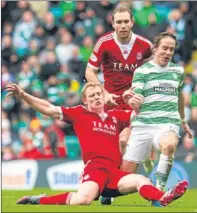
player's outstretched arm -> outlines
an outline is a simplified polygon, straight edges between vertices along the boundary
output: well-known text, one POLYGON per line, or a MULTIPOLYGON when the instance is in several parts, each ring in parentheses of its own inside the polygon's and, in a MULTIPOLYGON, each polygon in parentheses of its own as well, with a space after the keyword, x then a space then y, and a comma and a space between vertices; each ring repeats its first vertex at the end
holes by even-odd
POLYGON ((89 66, 88 65, 85 72, 85 76, 88 82, 93 82, 100 83, 100 82, 97 75, 97 70, 89 66))
MULTIPOLYGON (((85 76, 88 82, 95 82, 101 84, 102 88, 103 86, 100 82, 97 75, 97 70, 92 68, 93 67, 87 66, 85 76)), ((117 104, 115 100, 118 96, 119 97, 118 95, 112 94, 108 92, 103 88, 103 89, 105 93, 105 103, 111 105, 117 105, 117 104)))
POLYGON ((184 131, 188 134, 189 138, 192 138, 193 136, 192 132, 190 128, 185 119, 184 104, 185 106, 184 101, 184 96, 183 92, 180 92, 178 101, 179 99, 178 104, 179 104, 178 106, 179 112, 181 119, 182 127, 184 131))
POLYGON ((7 84, 5 91, 7 91, 8 92, 7 97, 13 95, 15 95, 18 99, 23 100, 25 100, 31 107, 37 111, 38 111, 43 114, 54 118, 59 119, 59 111, 58 107, 55 106, 48 102, 48 101, 38 98, 27 93, 23 90, 16 84, 9 84, 8 86, 7 84))

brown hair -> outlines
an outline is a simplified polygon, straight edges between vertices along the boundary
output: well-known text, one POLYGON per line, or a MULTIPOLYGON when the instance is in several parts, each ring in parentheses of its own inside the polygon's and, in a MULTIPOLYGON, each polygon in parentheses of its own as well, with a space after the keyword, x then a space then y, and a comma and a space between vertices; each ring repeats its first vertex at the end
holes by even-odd
POLYGON ((101 89, 103 93, 104 91, 100 83, 93 82, 89 82, 87 83, 83 86, 83 87, 81 91, 82 95, 82 100, 84 100, 86 96, 86 92, 87 88, 92 87, 96 88, 94 87, 99 86, 101 89))
POLYGON ((130 15, 131 21, 133 19, 133 15, 131 11, 131 8, 128 6, 121 4, 120 4, 113 10, 112 15, 112 19, 114 22, 114 17, 115 13, 128 12, 130 15))
POLYGON ((159 46, 160 42, 163 38, 170 37, 175 40, 175 45, 177 45, 177 43, 176 36, 174 34, 167 32, 163 32, 155 36, 153 42, 154 48, 157 48, 159 46))

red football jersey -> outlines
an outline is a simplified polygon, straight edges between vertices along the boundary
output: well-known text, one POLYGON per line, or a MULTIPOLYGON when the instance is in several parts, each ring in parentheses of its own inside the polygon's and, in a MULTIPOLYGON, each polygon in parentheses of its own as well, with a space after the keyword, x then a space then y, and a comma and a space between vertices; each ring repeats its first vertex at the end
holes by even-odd
POLYGON ((104 87, 108 92, 119 95, 121 97, 117 99, 117 103, 119 104, 118 108, 123 109, 127 108, 127 104, 123 101, 122 96, 123 92, 131 87, 134 70, 143 64, 143 60, 149 58, 152 54, 152 43, 148 40, 140 36, 133 33, 131 39, 129 43, 124 45, 117 40, 115 32, 110 32, 101 37, 97 42, 90 57, 87 65, 97 70, 101 67, 103 72, 104 80, 104 87))
POLYGON ((131 111, 116 110, 110 110, 106 113, 101 116, 96 113, 88 111, 84 106, 80 105, 74 107, 61 107, 61 115, 60 119, 67 122, 72 123, 76 134, 79 140, 82 152, 82 157, 85 163, 90 160, 98 158, 99 159, 106 159, 111 161, 119 166, 121 162, 121 155, 119 149, 119 134, 124 128, 128 126, 130 119, 131 111))

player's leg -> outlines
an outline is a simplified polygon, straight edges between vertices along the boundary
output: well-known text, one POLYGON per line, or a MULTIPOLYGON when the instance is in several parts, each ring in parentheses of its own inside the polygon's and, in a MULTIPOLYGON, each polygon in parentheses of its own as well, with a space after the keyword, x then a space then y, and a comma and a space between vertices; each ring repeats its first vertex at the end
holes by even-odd
POLYGON ((31 204, 50 205, 90 205, 93 200, 98 196, 99 192, 99 188, 98 184, 92 181, 88 181, 81 184, 80 183, 79 189, 76 193, 74 192, 67 192, 60 194, 49 196, 45 195, 31 196, 25 196, 18 200, 17 203, 18 204, 31 204))
POLYGON ((68 192, 56 195, 50 196, 43 195, 35 196, 26 196, 22 198, 17 201, 17 204, 33 204, 52 205, 56 204, 61 205, 88 205, 96 198, 100 195, 103 190, 105 185, 106 185, 106 181, 108 181, 108 175, 105 171, 100 169, 100 164, 91 161, 87 163, 84 169, 80 178, 80 184, 79 189, 76 193, 68 192))
POLYGON ((131 133, 131 128, 127 127, 124 129, 123 129, 119 136, 119 139, 120 151, 122 155, 125 153, 128 140, 129 140, 129 137, 131 133))
POLYGON ((132 173, 136 173, 138 167, 140 163, 141 163, 150 156, 151 151, 152 147, 152 139, 151 130, 147 128, 141 127, 133 127, 128 141, 126 149, 126 153, 124 154, 122 163, 121 168, 124 171, 132 173))
MULTIPOLYGON (((123 129, 119 136, 119 141, 120 151, 122 155, 125 153, 126 148, 127 144, 131 131, 132 130, 128 127, 124 128, 126 129, 123 129)), ((112 198, 111 197, 107 197, 101 196, 101 204, 104 205, 111 205, 112 201, 112 198)))
MULTIPOLYGON (((143 165, 145 172, 149 174, 150 175, 154 167, 154 162, 151 158, 151 156, 147 158, 143 163, 143 165)), ((153 150, 150 152, 153 153, 153 150)))
POLYGON ((150 200, 160 200, 161 198, 164 194, 164 192, 158 189, 154 186, 152 185, 151 180, 142 175, 136 174, 128 174, 120 179, 118 183, 118 189, 121 194, 125 194, 134 193, 138 191, 141 196, 145 199, 150 200))
POLYGON ((178 135, 176 132, 172 131, 170 131, 162 133, 158 140, 153 143, 157 143, 156 148, 159 144, 159 146, 157 149, 159 148, 160 152, 161 152, 159 161, 158 166, 156 172, 156 185, 159 189, 164 190, 173 164, 174 156, 179 139, 178 140, 178 135))
POLYGON ((188 182, 186 181, 179 182, 179 183, 175 185, 172 189, 168 190, 166 193, 154 186, 152 184, 150 180, 142 175, 134 174, 130 174, 123 176, 119 181, 117 185, 118 187, 118 191, 122 194, 134 193, 134 192, 138 191, 139 193, 144 199, 152 201, 158 201, 161 205, 166 206, 175 200, 183 196, 183 195, 186 191, 188 187, 188 182))

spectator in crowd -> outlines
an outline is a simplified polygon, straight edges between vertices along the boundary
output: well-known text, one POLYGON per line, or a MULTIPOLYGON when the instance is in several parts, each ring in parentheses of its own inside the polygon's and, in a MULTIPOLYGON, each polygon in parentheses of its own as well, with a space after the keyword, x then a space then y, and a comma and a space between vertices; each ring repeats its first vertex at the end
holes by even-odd
POLYGON ((10 59, 13 51, 12 44, 12 37, 9 35, 4 35, 2 39, 2 47, 1 54, 3 61, 4 62, 8 65, 10 63, 10 59))
POLYGON ((75 46, 72 42, 73 37, 72 36, 70 33, 65 33, 67 34, 62 35, 60 43, 56 46, 55 50, 57 57, 57 58, 61 65, 62 64, 66 64, 72 57, 72 52, 75 46))
POLYGON ((37 26, 34 33, 33 32, 32 39, 33 39, 37 41, 40 48, 41 49, 43 49, 45 45, 46 35, 44 28, 40 25, 37 25, 37 26))
POLYGON ((40 74, 41 81, 42 80, 47 81, 50 76, 55 75, 59 72, 59 64, 57 60, 56 55, 53 51, 49 51, 51 52, 48 52, 46 57, 46 61, 42 66, 40 74))
POLYGON ((157 24, 157 17, 155 13, 150 13, 148 16, 148 27, 143 28, 143 30, 142 34, 146 36, 145 37, 151 41, 153 41, 154 36, 160 33, 160 32, 164 32, 167 28, 167 23, 163 22, 161 24, 157 24))
POLYGON ((11 9, 12 24, 13 23, 15 24, 13 25, 17 24, 17 23, 22 17, 22 16, 25 12, 25 11, 29 10, 31 11, 30 7, 29 6, 29 2, 24 0, 21 0, 17 1, 14 5, 12 1, 11 3, 10 1, 9 6, 14 8, 11 9))
POLYGON ((53 153, 53 156, 56 157, 64 158, 68 155, 67 154, 65 143, 65 134, 63 130, 65 123, 61 121, 57 120, 54 120, 53 124, 47 127, 44 132, 43 142, 44 146, 44 149, 51 149, 51 153, 53 153))
POLYGON ((12 141, 11 134, 11 125, 10 120, 9 120, 6 112, 4 111, 2 111, 2 145, 3 147, 8 146, 10 146, 12 141))
POLYGON ((54 16, 51 12, 47 12, 44 16, 42 23, 43 28, 44 28, 46 35, 47 36, 55 36, 55 34, 56 34, 58 30, 58 26, 56 24, 54 16))
POLYGON ((149 20, 149 16, 150 14, 154 14, 156 17, 156 24, 159 24, 161 21, 161 17, 153 3, 150 1, 146 1, 148 0, 144 1, 143 2, 143 6, 140 10, 134 11, 134 17, 136 24, 142 27, 148 27, 150 25, 149 20))
POLYGON ((35 30, 37 22, 33 14, 30 10, 28 10, 24 12, 22 16, 22 19, 17 22, 14 30, 13 39, 13 46, 18 56, 23 57, 27 54, 28 50, 28 45, 31 39, 31 37, 33 33, 35 30))
POLYGON ((80 51, 78 46, 77 46, 73 49, 72 53, 72 57, 68 62, 68 64, 69 70, 73 70, 71 71, 80 77, 79 78, 81 81, 82 83, 85 79, 85 68, 86 64, 85 64, 83 59, 82 61, 82 55, 81 57, 80 51))
POLYGON ((72 12, 68 12, 64 14, 62 22, 62 26, 68 30, 72 35, 74 35, 74 31, 75 19, 74 14, 72 12))
MULTIPOLYGON (((100 24, 98 24, 95 29, 95 41, 96 41, 105 33, 105 29, 104 25, 100 24)), ((110 32, 111 30, 112 32, 112 28, 110 28, 110 32)), ((105 28, 108 29, 109 29, 109 28, 105 28)))
POLYGON ((90 36, 86 36, 83 40, 82 45, 80 49, 80 54, 81 56, 83 61, 86 62, 87 62, 92 52, 93 46, 93 40, 90 36))
POLYGON ((76 22, 85 20, 86 18, 86 12, 85 14, 86 10, 86 2, 84 1, 77 1, 76 3, 76 7, 74 11, 74 14, 73 14, 75 18, 75 20, 76 22))
POLYGON ((8 35, 12 36, 13 34, 13 24, 10 22, 6 22, 4 25, 3 29, 2 30, 2 36, 7 35, 8 35))
POLYGON ((85 28, 86 35, 91 36, 89 37, 94 38, 95 36, 95 29, 98 24, 99 24, 103 25, 103 21, 99 18, 96 15, 95 10, 90 7, 87 7, 85 13, 86 11, 86 19, 83 20, 84 30, 85 28))

